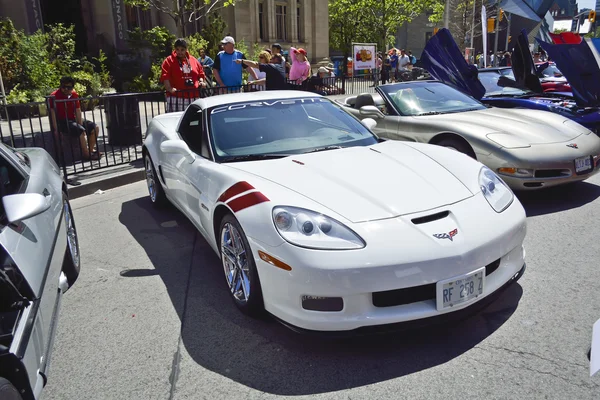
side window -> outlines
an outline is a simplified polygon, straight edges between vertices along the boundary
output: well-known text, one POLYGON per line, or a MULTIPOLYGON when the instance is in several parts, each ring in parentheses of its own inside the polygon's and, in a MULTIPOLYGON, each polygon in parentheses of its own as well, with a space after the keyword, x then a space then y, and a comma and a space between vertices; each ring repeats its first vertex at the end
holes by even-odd
POLYGON ((183 118, 179 129, 179 133, 184 141, 186 142, 192 151, 205 158, 210 158, 210 154, 208 150, 208 141, 207 139, 203 121, 203 112, 198 106, 190 106, 183 118))

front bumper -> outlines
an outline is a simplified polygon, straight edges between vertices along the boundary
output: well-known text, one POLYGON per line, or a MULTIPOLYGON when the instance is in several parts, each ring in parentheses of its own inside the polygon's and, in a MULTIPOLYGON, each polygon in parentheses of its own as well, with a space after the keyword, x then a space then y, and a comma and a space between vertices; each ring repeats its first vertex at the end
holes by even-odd
POLYGON ((526 264, 523 264, 522 269, 500 288, 486 297, 459 310, 453 312, 416 320, 381 325, 367 326, 345 331, 318 331, 300 328, 275 317, 278 321, 290 329, 300 334, 331 338, 338 338, 362 336, 376 334, 394 333, 421 329, 430 327, 443 325, 450 322, 460 321, 471 316, 487 307, 496 300, 510 287, 515 283, 524 275, 526 268, 526 264))
POLYGON ((547 145, 537 147, 544 156, 536 155, 535 150, 527 149, 513 149, 504 154, 502 159, 499 155, 491 155, 486 164, 503 179, 512 190, 519 191, 536 190, 585 180, 600 172, 600 145, 592 149, 574 149, 572 153, 567 156, 559 151, 555 153, 544 153, 544 148, 548 149, 547 145), (578 174, 575 169, 575 158, 590 157, 592 169, 578 174), (509 167, 534 171, 532 176, 522 177, 500 172, 499 168, 509 167), (527 160, 527 150, 532 156, 527 160))
MULTIPOLYGON (((376 231, 376 238, 387 238, 378 242, 367 238, 367 247, 361 250, 343 251, 325 251, 302 249, 287 243, 272 248, 249 237, 258 270, 266 310, 284 323, 299 329, 311 331, 350 331, 358 329, 425 319, 459 311, 484 300, 518 275, 524 264, 525 252, 522 245, 526 232, 524 210, 517 200, 503 213, 497 214, 479 195, 449 207, 452 211, 450 218, 421 225, 426 232, 422 236, 410 225, 411 238, 397 231, 405 225, 394 219, 366 223, 364 227, 376 231), (484 266, 488 266, 483 294, 476 299, 441 311, 436 308, 435 282, 471 272, 484 266), (303 308, 302 296, 337 298, 343 299, 342 311, 314 311, 303 308), (433 238, 430 233, 450 229, 442 224, 458 225, 459 233, 453 241, 433 238), (259 250, 268 254, 291 266, 291 272, 280 269, 262 260, 258 254, 259 250), (390 237, 404 238, 395 247, 390 237)), ((398 218, 410 220, 421 215, 412 215, 398 218)), ((434 214, 440 210, 431 210, 426 214, 434 214)))

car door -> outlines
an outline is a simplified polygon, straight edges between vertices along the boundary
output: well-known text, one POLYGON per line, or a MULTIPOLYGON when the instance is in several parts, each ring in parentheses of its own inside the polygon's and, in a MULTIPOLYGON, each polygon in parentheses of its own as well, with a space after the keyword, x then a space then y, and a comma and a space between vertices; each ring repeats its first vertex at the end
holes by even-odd
POLYGON ((208 194, 209 172, 214 165, 210 152, 210 146, 208 142, 207 127, 203 111, 199 107, 183 119, 179 131, 181 137, 196 156, 194 162, 190 163, 186 161, 176 164, 177 174, 181 176, 180 183, 182 193, 186 193, 182 199, 186 202, 183 206, 199 230, 205 235, 209 230, 209 223, 210 219, 207 192, 208 194))
MULTIPOLYGON (((163 177, 171 198, 176 204, 176 206, 190 218, 194 218, 188 207, 189 185, 187 176, 182 173, 182 167, 189 162, 184 155, 180 154, 166 153, 161 153, 161 166, 163 177)), ((177 129, 177 133, 180 139, 184 140, 193 135, 198 128, 198 124, 202 121, 196 116, 200 109, 197 105, 192 104, 186 110, 177 129)), ((163 140, 167 140, 166 136, 163 140)))
POLYGON ((43 174, 29 175, 28 167, 21 166, 19 161, 2 147, 0 151, 0 251, 5 251, 8 259, 12 261, 24 277, 31 288, 35 299, 30 307, 27 322, 11 347, 15 354, 22 359, 26 366, 32 388, 40 390, 44 380, 37 372, 44 374, 48 362, 52 336, 56 321, 56 311, 60 302, 59 283, 66 246, 66 231, 59 232, 58 227, 64 225, 62 218, 63 198, 60 184, 56 193, 54 186, 42 180, 43 174), (50 200, 50 208, 40 214, 15 223, 7 222, 2 200, 6 196, 23 193, 35 193, 43 195, 50 200))

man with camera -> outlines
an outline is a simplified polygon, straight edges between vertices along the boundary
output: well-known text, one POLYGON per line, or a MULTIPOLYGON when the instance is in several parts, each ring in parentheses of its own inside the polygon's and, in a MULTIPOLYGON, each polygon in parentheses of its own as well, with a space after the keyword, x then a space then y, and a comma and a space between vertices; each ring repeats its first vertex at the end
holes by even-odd
POLYGON ((165 59, 162 65, 162 72, 160 80, 164 83, 167 97, 167 112, 183 111, 192 102, 201 96, 199 88, 203 88, 207 87, 206 78, 203 68, 195 57, 191 57, 187 49, 187 44, 185 40, 180 38, 175 41, 173 53, 165 59))

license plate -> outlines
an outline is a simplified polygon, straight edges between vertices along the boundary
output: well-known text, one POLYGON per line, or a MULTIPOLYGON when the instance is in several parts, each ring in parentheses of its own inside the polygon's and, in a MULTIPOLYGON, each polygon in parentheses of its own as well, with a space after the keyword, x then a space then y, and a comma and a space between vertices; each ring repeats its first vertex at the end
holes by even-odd
POLYGON ((574 160, 576 173, 579 173, 587 171, 592 169, 592 162, 591 157, 587 156, 589 157, 584 157, 578 158, 574 160))
POLYGON ((484 291, 485 279, 485 267, 473 272, 442 281, 437 282, 436 287, 437 297, 436 295, 438 311, 445 310, 468 302, 482 295, 484 291))

